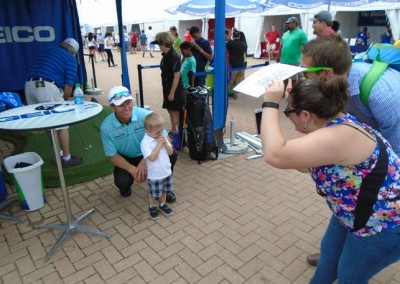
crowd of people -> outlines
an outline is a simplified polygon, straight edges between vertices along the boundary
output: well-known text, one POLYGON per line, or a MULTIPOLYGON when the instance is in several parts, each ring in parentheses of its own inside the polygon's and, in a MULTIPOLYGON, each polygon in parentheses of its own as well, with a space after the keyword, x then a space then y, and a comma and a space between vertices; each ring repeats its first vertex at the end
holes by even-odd
MULTIPOLYGON (((340 34, 340 24, 334 21, 329 11, 319 11, 311 20, 316 38, 309 41, 297 17, 289 17, 285 22, 285 31, 281 36, 274 25, 265 35, 269 57, 277 62, 306 68, 303 72, 283 81, 274 81, 266 86, 262 110, 261 138, 265 161, 274 167, 308 172, 316 185, 316 192, 326 200, 332 215, 321 243, 320 253, 308 257, 306 261, 317 267, 310 283, 366 283, 371 277, 400 258, 400 131, 398 110, 400 106, 400 77, 398 71, 388 68, 369 92, 369 108, 360 100, 360 83, 372 64, 364 62, 353 63, 349 47, 340 34), (279 105, 286 90, 288 94, 284 114, 293 124, 299 134, 298 138, 286 140, 280 126, 279 105), (278 43, 279 48, 276 58, 273 53, 278 43), (290 81, 292 89, 286 89, 290 81)), ((181 112, 185 104, 185 87, 206 85, 206 76, 194 76, 195 73, 206 72, 206 66, 214 59, 210 42, 204 38, 198 26, 192 26, 181 39, 175 26, 171 26, 169 30, 153 34, 152 27, 123 37, 127 52, 137 53, 139 47, 144 58, 147 50, 152 58, 156 44, 161 50, 160 70, 163 95, 162 108, 166 109, 170 118, 170 131, 165 130, 165 123, 160 114, 134 106, 134 99, 128 89, 122 86, 115 86, 108 92, 108 102, 113 111, 101 124, 100 131, 105 154, 114 166, 114 182, 122 197, 131 197, 133 184, 147 181, 149 188, 149 214, 152 219, 159 219, 159 213, 169 217, 173 212, 167 203, 175 202, 173 171, 178 156, 169 140, 178 132, 181 112)), ((57 47, 39 54, 27 75, 25 87, 28 103, 67 100, 71 94, 77 68, 74 56, 80 47, 74 39, 68 38, 57 47)), ((243 32, 233 28, 226 30, 226 54, 230 68, 244 68, 233 72, 228 85, 231 90, 244 79, 247 54, 247 44, 243 32)), ((118 42, 109 31, 104 36, 99 29, 96 34, 88 33, 87 42, 91 60, 97 61, 97 55, 111 67, 115 66, 112 51, 118 42)), ((70 155, 68 128, 58 129, 63 167, 81 165, 84 158, 70 155)), ((366 45, 370 36, 365 26, 356 37, 366 45)), ((382 43, 390 43, 392 35, 389 25, 381 36, 382 43)))
POLYGON ((107 49, 116 49, 118 53, 122 51, 121 37, 124 43, 125 51, 135 55, 139 51, 143 51, 143 58, 147 50, 152 58, 155 46, 149 43, 154 41, 154 34, 152 30, 152 26, 148 26, 148 30, 133 30, 129 33, 124 29, 122 34, 120 36, 119 32, 106 32, 104 35, 101 29, 97 29, 96 33, 90 32, 83 36, 83 42, 85 46, 89 49, 89 63, 92 59, 97 63, 97 57, 101 57, 101 61, 108 61, 107 49), (106 41, 107 37, 109 42, 108 48, 106 42, 106 41))

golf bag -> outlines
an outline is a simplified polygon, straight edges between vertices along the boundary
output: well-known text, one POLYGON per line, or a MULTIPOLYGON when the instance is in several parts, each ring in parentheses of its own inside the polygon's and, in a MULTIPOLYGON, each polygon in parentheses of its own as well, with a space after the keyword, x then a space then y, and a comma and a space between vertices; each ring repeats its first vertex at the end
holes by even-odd
POLYGON ((214 160, 218 158, 218 148, 213 131, 213 120, 209 105, 208 96, 209 98, 209 91, 206 87, 202 87, 198 87, 188 88, 186 94, 186 110, 187 112, 186 123, 188 127, 188 141, 189 155, 192 160, 197 160, 200 165, 200 161, 210 160, 214 160))

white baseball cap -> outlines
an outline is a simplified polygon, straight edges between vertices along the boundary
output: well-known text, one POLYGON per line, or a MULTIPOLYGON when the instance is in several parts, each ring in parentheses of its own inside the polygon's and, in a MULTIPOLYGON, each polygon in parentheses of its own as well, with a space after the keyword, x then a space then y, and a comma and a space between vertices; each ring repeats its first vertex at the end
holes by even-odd
POLYGON ((99 28, 97 31, 98 34, 102 32, 101 31, 99 28))
POLYGON ((79 48, 79 45, 77 41, 73 38, 68 38, 63 41, 68 44, 72 47, 74 48, 75 52, 78 52, 79 48))
POLYGON ((133 98, 129 91, 126 87, 120 86, 115 86, 109 91, 108 95, 108 99, 109 103, 117 106, 121 105, 123 103, 128 100, 133 100, 133 98))

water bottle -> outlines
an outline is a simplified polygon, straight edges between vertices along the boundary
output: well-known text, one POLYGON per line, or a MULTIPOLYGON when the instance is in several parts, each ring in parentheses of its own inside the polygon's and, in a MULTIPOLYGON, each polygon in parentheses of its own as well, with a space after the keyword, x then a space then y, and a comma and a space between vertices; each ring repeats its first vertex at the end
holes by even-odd
POLYGON ((80 89, 80 84, 75 84, 75 89, 73 93, 74 102, 75 108, 75 113, 83 113, 85 109, 84 104, 84 94, 81 88, 80 89))

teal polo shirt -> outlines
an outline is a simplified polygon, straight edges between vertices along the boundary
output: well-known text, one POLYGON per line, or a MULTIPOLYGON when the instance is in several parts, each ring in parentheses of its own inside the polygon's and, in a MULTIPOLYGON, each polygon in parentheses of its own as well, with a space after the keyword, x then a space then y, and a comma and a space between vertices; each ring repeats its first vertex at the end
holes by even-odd
POLYGON ((282 38, 282 44, 281 57, 280 62, 285 64, 296 65, 296 66, 300 65, 301 53, 301 46, 308 43, 308 37, 299 27, 294 30, 285 32, 282 38))
POLYGON ((152 111, 137 107, 133 107, 131 121, 129 124, 123 124, 119 122, 114 113, 111 114, 105 118, 100 127, 101 136, 104 150, 106 156, 111 157, 119 154, 130 158, 142 156, 140 145, 145 133, 145 130, 143 122, 145 117, 152 111))

